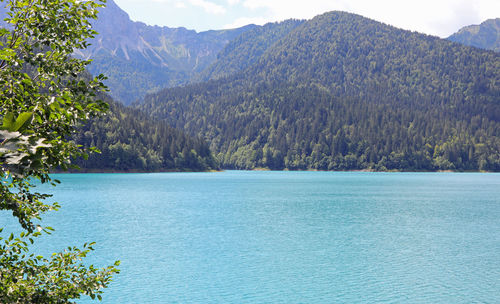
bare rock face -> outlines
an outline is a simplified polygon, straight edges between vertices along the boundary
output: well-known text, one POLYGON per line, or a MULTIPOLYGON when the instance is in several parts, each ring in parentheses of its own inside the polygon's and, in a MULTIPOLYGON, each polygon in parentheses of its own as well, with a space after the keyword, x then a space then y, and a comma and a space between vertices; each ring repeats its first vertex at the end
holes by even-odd
POLYGON ((463 28, 448 38, 449 40, 467 45, 472 46, 479 48, 491 50, 498 52, 500 52, 500 17, 495 19, 490 19, 484 22, 479 25, 471 25, 463 28))
POLYGON ((93 27, 99 34, 96 38, 90 41, 91 46, 84 50, 75 50, 75 55, 82 58, 90 58, 94 60, 89 69, 91 73, 96 74, 104 73, 108 78, 107 83, 114 98, 126 104, 142 98, 145 94, 157 91, 162 88, 185 84, 189 82, 193 76, 202 71, 215 61, 219 52, 224 48, 229 41, 255 26, 251 25, 236 29, 200 32, 183 28, 173 28, 147 25, 141 22, 133 22, 127 13, 117 6, 113 0, 108 0, 105 8, 101 9, 97 20, 93 23, 93 27))

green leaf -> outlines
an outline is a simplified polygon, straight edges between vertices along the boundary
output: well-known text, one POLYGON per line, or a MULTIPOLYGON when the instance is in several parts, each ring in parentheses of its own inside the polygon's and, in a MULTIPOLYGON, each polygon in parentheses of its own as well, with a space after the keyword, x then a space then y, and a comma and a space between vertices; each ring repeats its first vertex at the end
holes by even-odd
POLYGON ((6 113, 3 118, 3 123, 0 129, 10 131, 10 132, 21 131, 23 130, 30 124, 33 117, 33 113, 31 112, 24 112, 19 115, 16 120, 14 113, 10 112, 6 113))
POLYGON ((3 130, 14 131, 13 128, 14 125, 16 121, 14 114, 11 112, 9 112, 5 114, 3 118, 3 123, 1 129, 3 130))
POLYGON ((31 122, 33 117, 33 113, 31 112, 24 112, 19 115, 15 122, 13 131, 23 131, 31 122))
POLYGON ((53 255, 48 259, 30 252, 30 246, 35 242, 35 238, 50 233, 53 229, 49 227, 43 228, 34 222, 40 220, 45 212, 58 209, 59 205, 44 203, 49 195, 35 192, 35 179, 42 183, 52 182, 49 173, 51 168, 59 168, 70 162, 71 158, 79 155, 83 148, 68 140, 79 125, 98 115, 99 111, 107 109, 102 102, 96 102, 93 97, 102 90, 102 86, 84 81, 79 85, 67 81, 67 75, 88 77, 82 73, 89 62, 70 57, 74 50, 86 45, 83 41, 93 35, 89 18, 96 18, 96 9, 104 0, 87 1, 69 0, 0 0, 7 8, 9 29, 0 29, 0 181, 0 210, 9 210, 27 232, 20 232, 20 238, 6 232, 4 238, 0 237, 0 303, 66 303, 70 300, 80 298, 81 294, 95 295, 108 285, 115 271, 115 267, 99 269, 79 263, 86 253, 75 247, 69 247, 68 251, 53 255))

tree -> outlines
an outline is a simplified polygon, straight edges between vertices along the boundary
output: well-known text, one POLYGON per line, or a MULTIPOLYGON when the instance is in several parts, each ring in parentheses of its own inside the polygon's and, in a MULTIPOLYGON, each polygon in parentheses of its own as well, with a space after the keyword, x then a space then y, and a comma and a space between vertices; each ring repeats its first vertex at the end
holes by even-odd
POLYGON ((11 234, 7 238, 0 229, 0 303, 67 303, 84 295, 101 299, 102 289, 109 284, 118 264, 101 269, 84 265, 81 260, 92 250, 93 243, 84 245, 82 250, 74 247, 47 258, 30 253, 29 247, 40 235, 51 232, 52 228, 40 226, 41 217, 46 211, 59 209, 58 203, 48 204, 44 201, 51 196, 34 191, 35 182, 57 184, 49 175, 51 169, 58 168, 65 170, 72 167, 71 159, 80 156, 86 157, 88 153, 69 139, 76 126, 107 110, 107 105, 96 97, 104 88, 102 75, 93 79, 84 72, 89 61, 72 58, 73 50, 87 47, 86 40, 97 34, 91 29, 90 20, 97 17, 97 10, 104 5, 104 0, 94 1, 66 0, 0 0, 8 9, 7 28, 0 31, 0 210, 11 210, 23 229, 19 236, 11 234))

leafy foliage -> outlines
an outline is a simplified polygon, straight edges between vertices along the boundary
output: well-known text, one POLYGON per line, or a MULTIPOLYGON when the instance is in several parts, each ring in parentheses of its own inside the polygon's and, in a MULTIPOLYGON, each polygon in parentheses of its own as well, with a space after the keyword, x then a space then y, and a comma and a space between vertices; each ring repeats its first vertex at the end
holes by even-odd
POLYGON ((0 303, 70 303, 71 299, 79 299, 83 293, 94 299, 102 299, 100 289, 108 284, 110 274, 117 272, 115 266, 119 266, 118 262, 104 269, 100 269, 82 264, 81 261, 87 254, 93 250, 94 243, 84 244, 83 250, 75 247, 68 247, 65 251, 52 255, 49 259, 29 252, 28 242, 33 244, 35 239, 40 236, 41 232, 30 233, 22 232, 18 238, 11 233, 7 239, 0 237, 0 241, 4 241, 0 245, 0 303))
POLYGON ((71 167, 71 157, 84 156, 86 152, 69 139, 76 126, 107 109, 107 104, 96 98, 97 94, 105 88, 102 82, 104 76, 88 79, 79 77, 89 62, 71 58, 74 48, 86 48, 86 39, 96 34, 90 27, 89 19, 95 18, 100 3, 92 1, 62 0, 9 0, 7 4, 9 29, 0 29, 0 117, 2 122, 0 133, 0 210, 10 210, 25 230, 17 239, 12 233, 9 238, 0 237, 4 241, 0 248, 0 303, 67 303, 83 294, 100 297, 101 289, 109 284, 112 275, 118 271, 114 266, 103 269, 83 266, 80 261, 92 247, 86 245, 83 251, 75 248, 46 259, 28 253, 28 242, 33 243, 40 233, 50 231, 35 224, 44 212, 58 208, 57 204, 46 204, 45 200, 50 195, 34 192, 34 180, 55 185, 48 174, 51 169, 57 167, 64 169, 71 167))
MULTIPOLYGON (((138 107, 175 127, 208 139, 224 168, 251 169, 261 167, 273 169, 301 169, 339 170, 356 169, 387 170, 500 170, 500 56, 496 53, 470 48, 429 36, 398 29, 349 13, 331 12, 317 17, 297 27, 261 54, 257 53, 249 62, 256 62, 241 72, 213 81, 165 90, 147 97, 138 107)), ((234 48, 235 52, 252 48, 243 44, 234 48)), ((227 64, 228 70, 219 70, 222 75, 232 73, 231 65, 227 64)), ((233 58, 241 58, 240 54, 227 54, 233 58)), ((253 44, 257 37, 247 43, 253 44)))

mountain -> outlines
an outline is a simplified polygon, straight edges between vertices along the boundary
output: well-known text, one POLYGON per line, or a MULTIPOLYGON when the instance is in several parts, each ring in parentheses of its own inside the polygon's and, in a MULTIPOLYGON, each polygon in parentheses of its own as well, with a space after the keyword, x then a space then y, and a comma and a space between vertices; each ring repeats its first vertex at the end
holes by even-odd
POLYGON ((164 122, 151 120, 150 116, 113 101, 110 97, 105 97, 106 102, 110 105, 110 110, 106 115, 93 120, 84 126, 79 128, 73 138, 77 143, 86 147, 97 147, 102 153, 92 153, 87 160, 78 159, 74 162, 85 172, 140 172, 175 171, 199 171, 218 170, 218 165, 209 149, 208 144, 202 139, 189 136, 182 131, 173 129, 164 122))
POLYGON ((231 30, 208 31, 199 33, 183 28, 173 28, 154 26, 149 26, 141 22, 132 22, 127 13, 117 6, 113 0, 108 0, 105 8, 101 9, 97 20, 93 23, 93 27, 100 34, 94 39, 90 40, 91 46, 84 50, 77 50, 76 55, 81 58, 92 58, 93 62, 88 69, 94 74, 104 73, 108 78, 107 83, 111 90, 111 94, 115 99, 127 104, 143 97, 146 93, 155 91, 165 87, 170 87, 187 83, 194 75, 202 71, 215 61, 218 53, 230 41, 242 33, 255 27, 251 25, 231 30))
POLYGON ((495 19, 491 19, 484 22, 479 25, 473 25, 465 27, 461 29, 456 33, 447 38, 448 40, 479 48, 491 50, 498 52, 500 52, 500 17, 495 19))
POLYGON ((268 49, 304 22, 301 20, 286 20, 286 21, 275 23, 269 23, 263 26, 256 27, 245 32, 228 43, 224 49, 217 55, 217 59, 206 69, 194 78, 199 81, 203 80, 216 79, 236 73, 244 70, 255 63, 265 52, 268 49))
MULTIPOLYGON (((175 127, 206 139, 224 168, 251 169, 262 167, 273 169, 297 169, 342 170, 351 169, 390 170, 481 170, 500 171, 500 54, 468 47, 434 37, 395 28, 360 16, 342 12, 330 12, 298 25, 250 62, 248 68, 236 73, 205 82, 165 90, 149 95, 137 107, 175 127)), ((248 41, 242 40, 231 48, 235 50, 249 50, 258 36, 248 41)), ((232 54, 237 63, 246 57, 232 54)))
MULTIPOLYGON (((128 108, 116 102, 106 94, 99 97, 105 100, 110 106, 110 111, 104 116, 94 119, 87 124, 78 128, 72 139, 78 144, 88 148, 94 146, 101 150, 102 154, 91 154, 88 160, 77 159, 73 162, 80 166, 83 171, 108 171, 131 172, 170 171, 205 171, 218 169, 218 165, 210 151, 207 142, 201 139, 189 136, 183 131, 174 129, 163 122, 152 120, 150 116, 134 109, 128 108)), ((7 26, 3 20, 6 16, 6 10, 0 5, 0 26, 7 26)), ((123 50, 133 53, 131 42, 123 38, 124 44, 123 50)), ((110 46, 112 42, 108 39, 101 39, 102 47, 110 46)), ((87 80, 91 78, 90 73, 84 72, 81 76, 87 80)), ((111 10, 114 4, 109 0, 111 10)), ((93 45, 94 51, 99 46, 93 45)), ((105 52, 101 50, 97 52, 105 52)))

